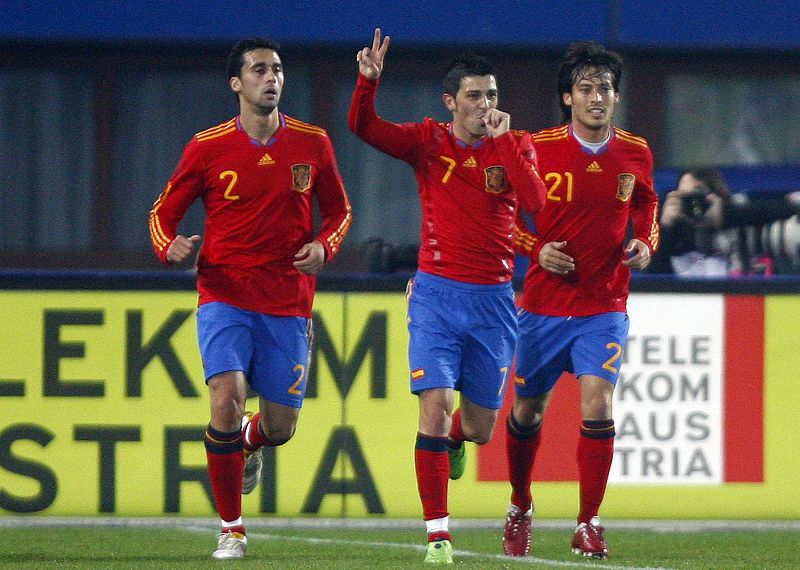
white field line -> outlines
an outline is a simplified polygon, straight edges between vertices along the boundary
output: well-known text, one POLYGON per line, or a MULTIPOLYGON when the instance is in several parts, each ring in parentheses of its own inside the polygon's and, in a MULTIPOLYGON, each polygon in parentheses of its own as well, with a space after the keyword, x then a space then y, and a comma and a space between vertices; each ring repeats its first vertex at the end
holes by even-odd
MULTIPOLYGON (((19 527, 55 527, 59 526, 98 527, 180 528, 192 525, 199 526, 215 527, 218 520, 214 517, 187 517, 165 516, 161 517, 83 516, 64 517, 36 515, 0 515, 0 528, 19 527)), ((745 531, 800 531, 800 520, 603 520, 606 530, 630 529, 654 532, 745 531)), ((245 522, 249 529, 277 528, 284 529, 371 529, 418 530, 424 535, 424 522, 414 519, 372 518, 320 518, 306 517, 288 518, 272 517, 268 518, 246 517, 245 522)), ((501 530, 503 526, 503 517, 495 519, 455 519, 450 521, 450 529, 501 530)), ((534 528, 574 530, 575 521, 546 519, 534 520, 534 528)))
MULTIPOLYGON (((381 541, 372 541, 311 537, 300 537, 281 534, 273 534, 248 531, 248 537, 286 542, 297 542, 309 544, 323 544, 370 548, 411 550, 422 553, 427 549, 424 544, 412 544, 381 541)), ((462 550, 455 548, 453 554, 455 558, 469 558, 477 560, 489 560, 501 562, 563 568, 587 568, 585 559, 580 559, 574 562, 554 560, 530 556, 510 558, 499 554, 493 554, 462 550)), ((617 565, 602 563, 602 570, 671 570, 663 567, 641 567, 617 565)), ((183 530, 198 532, 209 532, 208 527, 189 526, 183 530)))

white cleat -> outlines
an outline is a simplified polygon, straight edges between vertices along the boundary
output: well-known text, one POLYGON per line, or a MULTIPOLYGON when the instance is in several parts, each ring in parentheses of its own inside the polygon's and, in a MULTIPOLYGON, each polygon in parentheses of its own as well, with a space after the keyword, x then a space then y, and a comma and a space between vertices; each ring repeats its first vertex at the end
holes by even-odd
POLYGON ((236 532, 223 532, 218 535, 218 547, 211 556, 215 559, 223 560, 232 559, 240 559, 245 556, 247 547, 247 537, 243 534, 236 532))

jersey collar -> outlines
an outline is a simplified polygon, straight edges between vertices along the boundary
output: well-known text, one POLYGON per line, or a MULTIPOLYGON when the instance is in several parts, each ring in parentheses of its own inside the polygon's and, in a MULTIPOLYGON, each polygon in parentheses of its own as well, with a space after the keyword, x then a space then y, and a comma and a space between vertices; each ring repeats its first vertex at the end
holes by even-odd
POLYGON ((277 138, 281 131, 286 125, 284 113, 279 112, 279 127, 269 140, 265 143, 261 143, 260 141, 249 136, 242 127, 240 120, 240 115, 236 117, 236 123, 237 129, 247 136, 252 144, 261 147, 265 147, 270 146, 276 142, 277 138))

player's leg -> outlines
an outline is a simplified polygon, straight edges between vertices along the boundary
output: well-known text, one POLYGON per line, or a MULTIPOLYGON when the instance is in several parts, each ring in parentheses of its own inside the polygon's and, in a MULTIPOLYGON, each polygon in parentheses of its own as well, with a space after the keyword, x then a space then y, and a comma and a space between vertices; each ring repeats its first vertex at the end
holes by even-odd
POLYGON ((246 414, 242 426, 243 445, 245 454, 245 466, 243 476, 243 493, 250 493, 260 481, 262 469, 262 457, 261 448, 279 446, 289 441, 295 432, 305 392, 312 336, 312 324, 310 319, 299 317, 282 317, 267 315, 257 315, 254 330, 254 353, 250 384, 259 395, 259 412, 254 415, 246 414))
POLYGON ((629 322, 625 313, 608 313, 581 319, 579 325, 583 331, 574 345, 572 357, 581 388, 581 407, 582 421, 577 451, 580 494, 580 509, 572 545, 574 553, 599 558, 607 558, 608 549, 598 515, 607 484, 613 457, 615 429, 612 410, 614 389, 618 378, 624 348, 626 344, 629 322))
POLYGON ((458 316, 450 312, 452 293, 449 280, 418 272, 408 287, 408 312, 410 383, 411 392, 419 396, 419 419, 415 450, 415 471, 428 539, 425 563, 452 563, 452 550, 447 500, 448 480, 450 471, 447 442, 451 426, 455 384, 460 366, 461 348, 458 332, 458 316))
POLYGON ((205 434, 205 445, 211 486, 222 527, 214 558, 242 558, 246 549, 245 531, 241 516, 241 493, 243 460, 242 443, 240 428, 246 394, 247 383, 245 373, 248 369, 252 351, 249 328, 250 322, 247 313, 223 303, 210 303, 199 306, 197 313, 198 340, 210 397, 210 422, 205 434))
POLYGON ((604 528, 600 525, 598 513, 605 493, 613 456, 613 445, 615 430, 611 412, 611 408, 614 386, 606 379, 591 375, 582 375, 580 379, 581 387, 581 397, 582 421, 577 449, 577 459, 579 476, 580 508, 576 530, 573 537, 572 546, 574 553, 590 557, 607 558, 608 550, 604 535, 604 528))
POLYGON ((461 392, 461 406, 453 415, 453 422, 449 436, 452 480, 459 478, 464 471, 465 459, 464 454, 465 442, 470 441, 480 445, 487 443, 491 439, 502 403, 512 375, 513 361, 517 338, 517 318, 512 287, 508 285, 498 286, 477 286, 460 291, 460 300, 466 322, 461 331, 463 342, 461 370, 456 389, 461 392))
POLYGON ((514 380, 515 398, 511 411, 506 419, 506 435, 505 444, 511 496, 504 527, 503 544, 504 553, 508 556, 526 556, 531 547, 531 526, 534 508, 531 486, 532 480, 532 471, 541 440, 541 430, 543 418, 551 397, 552 389, 564 370, 568 368, 569 320, 562 317, 549 317, 532 314, 520 309, 518 319, 519 332, 518 337, 516 371, 514 380))
POLYGON ((454 394, 452 388, 434 388, 419 392, 419 423, 415 451, 415 467, 419 494, 423 510, 423 516, 426 526, 428 545, 424 562, 428 564, 444 564, 452 562, 452 537, 449 531, 448 484, 450 468, 447 450, 447 435, 450 428, 454 394))
POLYGON ((241 434, 239 429, 246 392, 246 381, 242 371, 230 371, 211 377, 208 382, 211 407, 211 419, 205 434, 205 444, 210 482, 216 506, 221 522, 221 530, 218 536, 218 547, 212 556, 219 559, 238 558, 244 557, 247 542, 245 529, 241 515, 241 498, 243 459, 241 434))
POLYGON ((462 394, 459 408, 453 413, 450 432, 447 440, 450 469, 450 479, 457 480, 463 475, 466 463, 466 449, 465 442, 470 441, 480 445, 487 443, 491 438, 497 420, 498 410, 493 408, 488 408, 475 404, 462 394))

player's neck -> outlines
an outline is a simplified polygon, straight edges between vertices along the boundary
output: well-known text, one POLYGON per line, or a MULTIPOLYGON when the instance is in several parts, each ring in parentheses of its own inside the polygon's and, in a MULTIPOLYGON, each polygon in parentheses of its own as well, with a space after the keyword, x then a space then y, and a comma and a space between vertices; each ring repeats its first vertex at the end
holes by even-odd
POLYGON ((278 108, 276 106, 269 114, 265 115, 257 113, 251 110, 242 109, 240 113, 240 123, 245 132, 253 139, 257 140, 265 144, 274 134, 278 130, 280 123, 278 108))
POLYGON ((477 142, 483 138, 483 136, 477 136, 472 134, 454 121, 450 124, 452 124, 452 130, 453 134, 457 139, 461 141, 467 145, 472 145, 477 142))
POLYGON ((601 143, 606 141, 610 138, 611 125, 605 125, 597 129, 588 128, 584 125, 574 120, 571 124, 573 133, 581 140, 591 143, 601 143))

